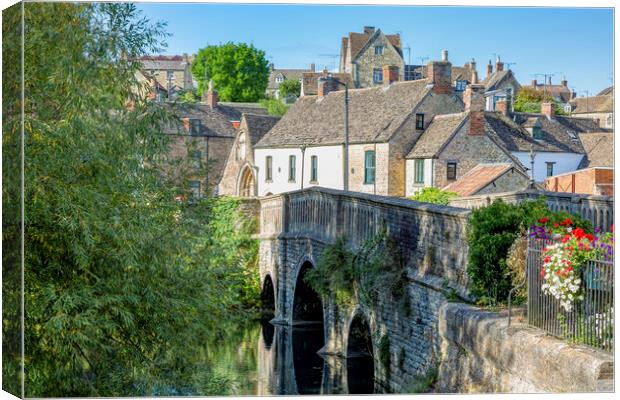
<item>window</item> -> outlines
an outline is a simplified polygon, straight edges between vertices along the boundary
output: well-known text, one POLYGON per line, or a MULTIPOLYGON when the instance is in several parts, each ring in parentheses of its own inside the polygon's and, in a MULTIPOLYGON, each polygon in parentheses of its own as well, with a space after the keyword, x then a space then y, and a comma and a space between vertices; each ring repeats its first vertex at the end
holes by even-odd
POLYGON ((382 83, 383 81, 383 72, 381 68, 374 68, 373 71, 373 82, 376 83, 382 83))
POLYGON ((266 157, 265 176, 265 180, 268 181, 272 181, 272 156, 268 156, 266 157))
POLYGON ((284 77, 282 76, 277 76, 275 80, 276 80, 277 83, 280 83, 284 81, 284 77))
POLYGON ((549 177, 554 175, 554 166, 555 162, 546 162, 547 172, 547 177, 549 177))
POLYGON ((466 87, 467 83, 466 81, 462 80, 457 80, 455 86, 455 91, 460 92, 464 91, 466 87))
POLYGON ((414 182, 415 183, 419 184, 423 184, 424 182, 424 160, 422 159, 416 159, 415 161, 414 182))
POLYGON ((174 72, 172 71, 167 71, 167 80, 169 81, 173 80, 174 76, 174 72))
POLYGON ((533 138, 537 140, 541 140, 543 139, 541 127, 537 126, 534 126, 532 129, 533 138))
POLYGON ((383 48, 384 50, 383 46, 375 46, 375 55, 382 55, 383 53, 383 48))
POLYGON ((375 184, 375 170, 376 162, 375 151, 365 151, 365 165, 364 184, 375 184))
POLYGON ((200 119, 191 119, 189 120, 190 124, 190 134, 195 135, 201 134, 200 133, 201 123, 200 119))
POLYGON ((456 180, 456 171, 457 163, 455 162, 448 162, 447 165, 447 179, 450 180, 456 180))
POLYGON ((318 157, 316 156, 311 156, 311 167, 310 182, 316 183, 318 180, 318 157))
POLYGON ((192 151, 190 156, 193 167, 197 169, 200 168, 201 162, 201 151, 197 150, 196 151, 192 151))
POLYGON ((415 125, 416 129, 421 130, 425 129, 424 128, 424 114, 416 114, 416 120, 415 125))
POLYGON ((295 181, 296 171, 296 157, 295 155, 291 155, 290 157, 289 155, 289 180, 290 182, 294 182, 295 181))
POLYGON ((193 199, 197 199, 201 197, 201 182, 199 181, 189 181, 189 186, 191 193, 192 200, 193 199))

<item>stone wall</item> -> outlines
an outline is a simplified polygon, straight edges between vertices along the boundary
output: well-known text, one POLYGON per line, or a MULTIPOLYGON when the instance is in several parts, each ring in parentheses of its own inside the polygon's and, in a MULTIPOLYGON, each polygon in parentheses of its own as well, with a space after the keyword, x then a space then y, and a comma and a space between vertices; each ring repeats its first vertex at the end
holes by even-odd
POLYGON ((529 178, 525 175, 517 171, 515 167, 511 169, 478 191, 477 195, 497 193, 501 193, 518 188, 526 189, 529 184, 529 178))
POLYGON ((399 243, 405 256, 408 282, 405 296, 397 298, 390 293, 382 293, 377 305, 365 304, 357 298, 352 305, 345 307, 337 305, 333 299, 325 299, 323 304, 325 344, 322 353, 344 356, 346 353, 350 324, 356 314, 361 314, 369 326, 375 352, 382 337, 388 335, 390 342, 390 380, 384 365, 375 360, 375 375, 387 391, 403 392, 415 376, 424 374, 439 361, 438 321, 439 309, 445 301, 445 292, 451 290, 466 298, 468 283, 466 273, 467 247, 465 230, 468 210, 419 203, 408 200, 320 188, 302 190, 261 198, 261 236, 259 263, 262 282, 269 275, 274 283, 276 295, 275 323, 292 324, 293 301, 298 274, 305 261, 315 265, 325 247, 341 236, 345 237, 350 248, 356 250, 365 240, 374 236, 383 225, 399 243))
POLYGON ((457 198, 450 200, 450 205, 456 207, 468 208, 470 209, 488 205, 496 199, 501 199, 508 203, 518 203, 530 199, 535 199, 541 196, 545 196, 550 209, 554 211, 565 211, 579 215, 584 218, 591 221, 595 227, 599 227, 604 230, 609 230, 614 220, 614 200, 612 196, 605 196, 583 195, 568 193, 542 191, 540 190, 524 190, 522 191, 517 191, 457 198))
POLYGON ((402 57, 389 43, 385 35, 382 34, 377 37, 375 41, 360 54, 355 61, 356 76, 354 76, 356 83, 356 87, 361 88, 376 86, 377 84, 373 82, 373 68, 381 69, 385 65, 393 65, 399 67, 399 79, 404 81, 404 61, 402 57), (383 46, 383 55, 375 55, 375 46, 383 46))
POLYGON ((613 355, 582 346, 572 345, 546 334, 540 330, 515 321, 509 328, 506 316, 496 313, 486 312, 464 304, 452 303, 441 307, 439 321, 442 359, 439 370, 437 391, 444 393, 473 393, 490 392, 499 393, 580 392, 613 391, 613 355))

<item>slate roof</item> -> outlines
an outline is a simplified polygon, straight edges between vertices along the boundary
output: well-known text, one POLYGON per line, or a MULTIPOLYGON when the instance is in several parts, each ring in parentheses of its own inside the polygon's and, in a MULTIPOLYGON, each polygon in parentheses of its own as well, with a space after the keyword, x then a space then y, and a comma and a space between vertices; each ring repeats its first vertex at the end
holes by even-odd
POLYGON ((276 82, 276 78, 281 75, 285 80, 299 80, 302 78, 302 74, 306 72, 314 72, 310 69, 274 69, 270 71, 267 89, 277 89, 280 83, 276 82))
MULTIPOLYGON (((431 87, 426 80, 396 82, 387 87, 383 86, 349 90, 349 119, 350 143, 368 143, 388 141, 423 98, 430 92, 431 87)), ((344 142, 344 91, 333 91, 321 99, 316 96, 305 96, 298 99, 276 125, 257 143, 256 147, 284 147, 288 146, 340 144, 344 142)))
POLYGON ((453 66, 451 71, 452 77, 452 81, 461 80, 471 82, 472 74, 474 70, 469 62, 462 66, 453 66))
MULTIPOLYGON (((235 103, 219 103, 217 107, 213 108, 204 103, 176 103, 167 105, 170 109, 178 118, 201 119, 200 136, 219 137, 227 137, 234 138, 236 131, 231 121, 240 121, 242 113, 267 114, 266 109, 256 106, 253 107, 247 104, 231 105, 235 103)), ((188 134, 181 125, 164 126, 164 132, 170 134, 188 134)))
POLYGON ((586 154, 579 167, 580 168, 597 167, 614 167, 614 141, 613 132, 593 132, 591 133, 581 133, 578 135, 585 150, 586 154))
POLYGON ((614 86, 611 86, 604 89, 595 96, 613 96, 614 94, 614 86))
MULTIPOLYGON (((477 165, 456 181, 444 187, 443 190, 457 193, 460 197, 475 195, 479 191, 513 168, 514 168, 514 165, 509 163, 500 163, 486 164, 482 163, 477 165)), ((517 173, 521 173, 520 169, 516 169, 517 173)))
POLYGON ((186 66, 189 62, 184 60, 183 56, 177 55, 170 56, 160 55, 153 55, 151 56, 145 56, 140 58, 142 65, 142 69, 149 71, 152 70, 185 70, 186 66))
POLYGON ((514 77, 512 72, 509 68, 508 70, 504 70, 497 72, 497 71, 492 74, 484 79, 481 83, 485 85, 485 91, 490 91, 497 90, 500 84, 504 81, 510 77, 514 77))
POLYGON ((245 122, 245 126, 247 126, 248 134, 250 138, 251 145, 254 146, 275 124, 279 121, 280 117, 271 116, 267 115, 261 115, 246 113, 242 113, 242 123, 245 122))
MULTIPOLYGON (((586 153, 578 138, 578 134, 584 132, 594 132, 602 130, 596 121, 586 118, 580 118, 556 115, 552 120, 541 114, 517 113, 512 113, 513 122, 527 127, 532 121, 537 120, 541 127, 542 140, 531 140, 537 142, 540 150, 534 149, 536 151, 561 152, 571 152, 583 154, 586 153)), ((517 151, 529 151, 529 147, 526 148, 517 151)))
MULTIPOLYGON (((348 37, 343 37, 342 42, 343 50, 346 51, 347 50, 347 46, 351 46, 351 60, 354 60, 368 41, 375 33, 381 30, 377 30, 376 32, 370 33, 362 33, 350 32, 348 37)), ((402 54, 400 39, 400 35, 396 34, 397 35, 385 35, 387 40, 395 47, 398 52, 402 54)))
POLYGON ((436 115, 427 128, 417 141, 412 149, 409 153, 406 158, 431 158, 435 157, 467 118, 468 113, 458 113, 458 114, 436 115))
POLYGON ((573 99, 570 103, 572 108, 572 114, 589 113, 602 113, 613 112, 613 97, 609 95, 604 95, 600 96, 582 97, 573 99))
MULTIPOLYGON (((304 96, 311 95, 316 95, 318 91, 318 81, 319 77, 327 75, 327 72, 306 72, 302 74, 302 91, 304 96)), ((344 83, 348 84, 349 88, 354 88, 354 82, 350 73, 331 73, 330 75, 344 83)), ((338 85, 339 90, 345 89, 340 85, 338 85)))

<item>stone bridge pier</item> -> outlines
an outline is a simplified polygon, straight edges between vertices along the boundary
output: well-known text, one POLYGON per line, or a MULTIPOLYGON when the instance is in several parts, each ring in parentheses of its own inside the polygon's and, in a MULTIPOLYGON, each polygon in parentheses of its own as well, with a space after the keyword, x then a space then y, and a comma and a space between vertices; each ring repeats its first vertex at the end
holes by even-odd
MULTIPOLYGON (((345 386, 351 374, 356 372, 347 368, 349 359, 367 356, 379 391, 404 391, 416 376, 425 374, 439 362, 440 340, 438 325, 440 307, 445 303, 447 293, 467 298, 467 257, 466 226, 469 210, 420 203, 408 200, 314 187, 309 189, 266 197, 260 200, 260 274, 264 292, 273 298, 275 324, 289 327, 319 326, 323 337, 316 341, 317 351, 325 355, 323 386, 332 388, 345 386), (377 234, 382 227, 396 240, 406 260, 406 281, 405 294, 398 297, 391 293, 381 293, 376 304, 368 305, 358 299, 351 305, 339 306, 333 297, 321 298, 304 282, 305 273, 316 266, 324 249, 342 236, 353 252, 366 240, 377 234)), ((350 385, 341 389, 350 393, 368 388, 354 388, 350 385)))

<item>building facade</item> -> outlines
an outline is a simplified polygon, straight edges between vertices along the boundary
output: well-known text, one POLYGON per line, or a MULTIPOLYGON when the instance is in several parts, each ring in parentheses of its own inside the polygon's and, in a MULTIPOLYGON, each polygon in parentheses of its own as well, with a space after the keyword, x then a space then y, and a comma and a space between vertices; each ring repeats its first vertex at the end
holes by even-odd
POLYGON ((195 89, 197 86, 191 72, 191 64, 194 59, 194 55, 183 54, 170 56, 158 55, 146 56, 139 59, 142 64, 142 72, 147 78, 155 80, 159 86, 165 90, 169 98, 174 98, 177 93, 182 91, 195 89))
POLYGON ((342 38, 340 58, 340 67, 339 72, 350 74, 357 88, 379 86, 383 84, 382 66, 387 65, 397 66, 399 79, 404 81, 405 65, 402 53, 400 35, 386 35, 381 30, 366 26, 362 33, 350 32, 347 37, 342 38))
POLYGON ((307 73, 315 73, 315 65, 313 62, 308 69, 276 69, 273 64, 270 64, 270 72, 268 80, 268 85, 266 91, 267 97, 272 97, 278 99, 280 98, 279 88, 280 84, 287 80, 292 80, 302 82, 302 74, 307 73))

